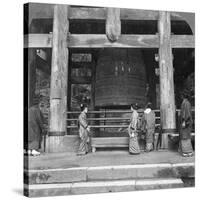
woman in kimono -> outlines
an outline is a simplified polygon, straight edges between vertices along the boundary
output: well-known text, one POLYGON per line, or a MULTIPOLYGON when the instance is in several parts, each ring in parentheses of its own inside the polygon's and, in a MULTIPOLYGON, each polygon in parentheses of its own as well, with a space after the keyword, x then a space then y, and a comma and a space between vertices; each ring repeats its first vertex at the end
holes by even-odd
POLYGON ((186 157, 193 156, 193 150, 191 142, 191 131, 193 122, 192 118, 191 109, 191 105, 188 99, 188 95, 187 94, 183 94, 183 100, 181 105, 180 118, 180 133, 179 137, 180 137, 179 147, 179 151, 182 155, 182 156, 186 157))
POLYGON ((140 148, 138 143, 137 132, 138 119, 137 104, 133 105, 132 103, 131 108, 132 113, 131 116, 130 123, 128 128, 129 138, 129 150, 130 154, 139 154, 140 152, 140 148))
POLYGON ((88 126, 87 117, 86 115, 88 111, 88 109, 87 105, 83 104, 81 104, 81 111, 82 111, 79 116, 78 119, 79 133, 80 143, 78 151, 78 154, 76 155, 84 155, 88 153, 89 149, 89 135, 90 127, 88 126))
POLYGON ((148 152, 152 151, 153 149, 154 136, 155 128, 155 113, 151 108, 151 103, 148 103, 145 110, 144 109, 143 122, 143 126, 145 133, 146 143, 146 147, 145 151, 148 152))

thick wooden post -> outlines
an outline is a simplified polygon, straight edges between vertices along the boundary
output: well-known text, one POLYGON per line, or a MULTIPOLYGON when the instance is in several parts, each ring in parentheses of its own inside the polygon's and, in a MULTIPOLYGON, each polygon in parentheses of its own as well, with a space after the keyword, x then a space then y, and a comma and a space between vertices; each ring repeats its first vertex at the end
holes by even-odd
POLYGON ((106 25, 106 34, 108 39, 112 42, 113 42, 117 41, 121 33, 121 29, 120 12, 120 8, 107 8, 106 25))
POLYGON ((161 120, 162 132, 163 130, 161 148, 165 148, 164 149, 168 148, 168 134, 174 132, 176 127, 175 112, 175 104, 174 87, 173 68, 173 64, 172 51, 170 38, 171 34, 171 32, 170 13, 161 11, 159 14, 158 28, 159 30, 159 57, 160 79, 160 104, 161 120))
POLYGON ((69 25, 68 20, 68 6, 64 5, 55 5, 54 11, 53 28, 53 35, 52 58, 51 77, 50 100, 50 116, 49 127, 48 150, 50 152, 58 152, 62 145, 63 137, 66 133, 66 121, 67 99, 67 93, 68 71, 68 57, 67 38, 69 25))

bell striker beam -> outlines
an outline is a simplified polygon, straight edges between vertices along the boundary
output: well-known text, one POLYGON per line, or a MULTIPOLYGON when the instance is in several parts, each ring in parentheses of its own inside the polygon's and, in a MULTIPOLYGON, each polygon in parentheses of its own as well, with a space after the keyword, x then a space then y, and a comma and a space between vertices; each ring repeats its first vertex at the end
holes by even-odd
POLYGON ((58 152, 62 145, 63 137, 66 133, 66 121, 67 99, 68 65, 68 56, 67 39, 69 26, 68 17, 68 6, 64 5, 55 5, 54 9, 53 28, 52 52, 52 61, 51 76, 50 99, 50 115, 49 126, 48 149, 49 152, 58 152))
POLYGON ((162 137, 162 141, 161 148, 166 149, 168 148, 168 134, 174 132, 176 127, 175 112, 175 103, 174 88, 173 67, 173 61, 171 43, 171 32, 170 13, 165 11, 160 11, 159 14, 158 26, 159 34, 159 57, 160 79, 160 111, 161 119, 162 137))

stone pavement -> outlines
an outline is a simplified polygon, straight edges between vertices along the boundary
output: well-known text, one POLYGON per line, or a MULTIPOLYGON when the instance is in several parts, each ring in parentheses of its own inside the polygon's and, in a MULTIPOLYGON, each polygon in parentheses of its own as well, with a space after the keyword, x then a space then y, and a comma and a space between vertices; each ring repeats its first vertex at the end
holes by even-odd
MULTIPOLYGON (((28 159, 29 169, 62 169, 78 167, 88 167, 105 166, 126 165, 147 164, 152 164, 167 163, 171 164, 180 163, 195 163, 195 156, 187 158, 180 156, 179 152, 167 151, 156 151, 148 153, 143 152, 139 155, 130 155, 127 151, 123 150, 108 150, 106 151, 98 151, 94 153, 90 153, 84 156, 78 156, 74 153, 56 153, 46 154, 44 153, 37 157, 29 157, 28 159)), ((27 169, 26 167, 25 165, 25 169, 27 169)))

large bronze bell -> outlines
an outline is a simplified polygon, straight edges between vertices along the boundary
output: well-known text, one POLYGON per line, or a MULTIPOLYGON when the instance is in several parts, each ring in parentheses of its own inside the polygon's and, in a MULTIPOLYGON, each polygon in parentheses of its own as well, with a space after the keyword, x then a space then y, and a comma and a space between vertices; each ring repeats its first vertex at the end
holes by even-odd
POLYGON ((141 106, 145 104, 146 100, 146 73, 141 50, 137 49, 114 49, 108 48, 106 49, 102 49, 99 53, 96 69, 95 94, 95 107, 105 107, 127 106, 133 103, 137 103, 141 106))

